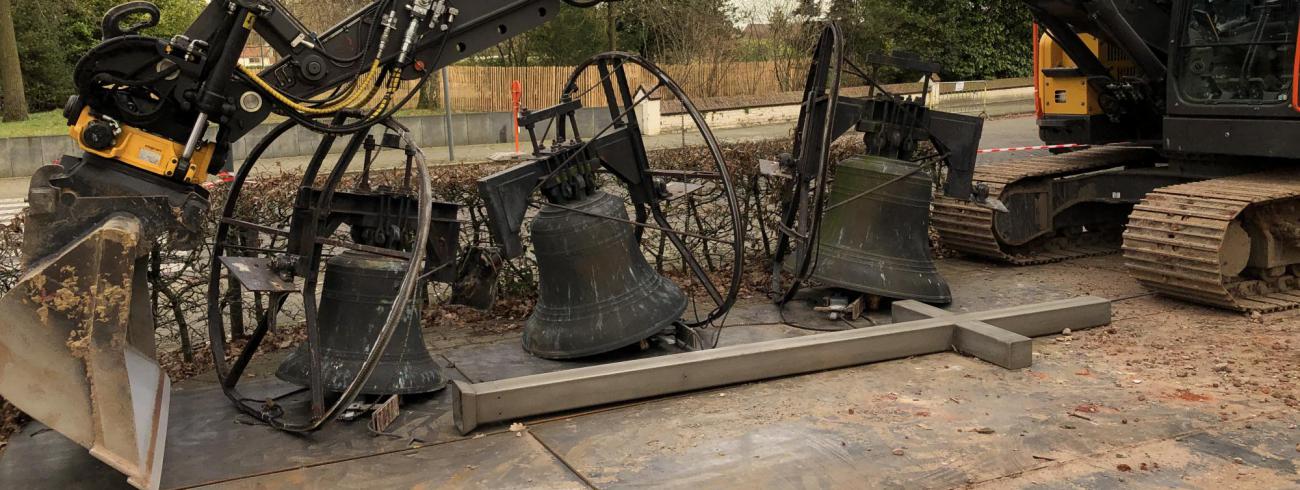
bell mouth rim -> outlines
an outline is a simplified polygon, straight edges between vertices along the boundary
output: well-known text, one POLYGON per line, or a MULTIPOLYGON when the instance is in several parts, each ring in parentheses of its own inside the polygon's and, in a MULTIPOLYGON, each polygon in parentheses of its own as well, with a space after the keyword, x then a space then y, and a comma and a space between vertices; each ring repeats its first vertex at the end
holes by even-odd
MULTIPOLYGON (((358 394, 377 396, 400 395, 423 395, 435 393, 447 387, 451 380, 446 372, 446 368, 439 364, 430 356, 429 362, 433 368, 427 370, 434 372, 434 382, 419 386, 413 386, 401 389, 393 389, 371 390, 369 378, 358 394)), ((294 385, 307 387, 310 379, 298 377, 290 365, 309 362, 301 359, 307 357, 302 354, 302 345, 291 352, 277 367, 274 376, 280 380, 294 385)), ((329 385, 329 379, 322 379, 324 387, 330 393, 342 393, 347 386, 338 387, 329 385)), ((355 365, 359 367, 362 361, 344 360, 343 364, 355 365)), ((413 363, 420 366, 419 371, 423 372, 429 366, 424 366, 424 362, 413 363)), ((349 371, 355 374, 356 368, 349 371)), ((372 372, 371 380, 376 378, 372 372)), ((308 370, 304 366, 303 373, 308 370)), ((353 378, 349 375, 349 382, 353 378)))
POLYGON ((828 280, 814 275, 812 279, 829 286, 850 291, 866 294, 874 295, 893 300, 901 301, 906 300, 914 300, 929 304, 947 305, 952 303, 953 299, 949 286, 945 282, 941 288, 949 291, 945 294, 931 295, 901 295, 894 291, 887 291, 877 288, 869 287, 865 287, 859 284, 849 284, 834 280, 828 280))
POLYGON ((608 353, 634 344, 651 337, 656 333, 663 331, 669 326, 676 322, 680 321, 688 306, 687 301, 681 301, 680 308, 676 308, 673 314, 662 320, 650 323, 651 327, 633 332, 636 334, 621 337, 617 340, 607 342, 594 346, 575 350, 557 351, 552 351, 535 348, 529 340, 533 322, 532 317, 526 322, 523 331, 522 345, 524 350, 530 354, 540 358, 552 360, 568 360, 585 358, 608 353))

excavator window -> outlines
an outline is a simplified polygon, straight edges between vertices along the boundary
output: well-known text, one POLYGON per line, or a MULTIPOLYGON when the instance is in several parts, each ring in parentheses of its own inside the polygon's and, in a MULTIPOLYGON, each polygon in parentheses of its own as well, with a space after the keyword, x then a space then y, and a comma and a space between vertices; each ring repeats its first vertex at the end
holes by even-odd
POLYGON ((1258 105, 1291 104, 1296 57, 1298 20, 1300 16, 1300 0, 1192 0, 1185 23, 1179 51, 1179 89, 1188 100, 1206 104, 1237 104, 1258 105))

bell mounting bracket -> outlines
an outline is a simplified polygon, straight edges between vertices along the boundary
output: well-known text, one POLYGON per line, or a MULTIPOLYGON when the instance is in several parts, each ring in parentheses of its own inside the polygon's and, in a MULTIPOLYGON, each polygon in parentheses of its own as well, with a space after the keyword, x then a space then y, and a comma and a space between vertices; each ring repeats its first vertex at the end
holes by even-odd
POLYGON ((709 313, 687 324, 693 327, 709 323, 723 316, 734 303, 739 290, 743 256, 743 231, 739 202, 719 146, 701 115, 678 85, 660 67, 633 53, 609 52, 593 56, 575 68, 557 105, 536 111, 522 111, 518 122, 528 133, 533 146, 533 159, 485 178, 478 185, 485 204, 491 236, 505 259, 520 257, 526 251, 521 235, 532 196, 540 190, 550 205, 560 206, 598 191, 597 172, 611 174, 622 186, 635 212, 636 239, 642 240, 646 228, 660 231, 714 303, 709 313), (636 111, 639 105, 662 90, 681 103, 694 122, 708 149, 707 172, 654 168, 648 155, 636 111), (706 179, 723 198, 732 224, 721 236, 707 237, 676 229, 664 209, 676 195, 668 193, 669 187, 700 190, 704 186, 666 185, 661 179, 706 179), (584 110, 583 97, 592 92, 605 97, 601 109, 608 111, 608 122, 592 138, 582 138, 577 121, 578 111, 584 110), (714 266, 711 256, 699 259, 687 239, 720 242, 732 252, 726 276, 719 284, 702 263, 714 266), (648 74, 654 86, 631 88, 629 68, 633 66, 648 74), (600 81, 584 90, 577 85, 589 68, 596 70, 600 81), (545 140, 553 132, 554 138, 548 147, 545 140))
POLYGON ((826 205, 831 169, 830 152, 833 142, 852 129, 862 132, 867 154, 912 161, 920 142, 929 141, 935 149, 937 162, 949 169, 944 194, 958 199, 981 200, 982 196, 971 182, 983 122, 982 118, 932 110, 929 99, 932 76, 942 70, 939 64, 920 60, 912 56, 871 54, 862 58, 872 71, 866 72, 847 57, 845 38, 838 24, 829 21, 814 46, 791 156, 780 160, 782 169, 764 172, 769 175, 790 175, 783 181, 781 214, 776 229, 780 231, 773 255, 771 290, 778 305, 788 303, 812 275, 815 268, 819 232, 826 205), (911 98, 889 92, 877 81, 876 72, 882 66, 924 74, 920 95, 911 98), (870 90, 865 98, 841 95, 842 79, 847 73, 866 82, 870 90), (791 281, 784 279, 788 267, 791 281))

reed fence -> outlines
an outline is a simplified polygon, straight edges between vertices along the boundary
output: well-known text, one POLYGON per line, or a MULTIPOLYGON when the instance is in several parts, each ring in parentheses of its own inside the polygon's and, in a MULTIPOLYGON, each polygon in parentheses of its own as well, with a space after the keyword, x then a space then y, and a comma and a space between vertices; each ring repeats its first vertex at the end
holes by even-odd
MULTIPOLYGON (((555 66, 507 67, 484 66, 453 66, 448 68, 452 108, 458 112, 512 112, 512 83, 517 80, 521 83, 523 107, 537 109, 556 104, 575 67, 555 66)), ((770 61, 744 62, 698 63, 661 66, 691 98, 749 96, 781 93, 797 88, 790 84, 802 86, 802 75, 792 72, 780 73, 782 69, 770 61)), ((579 91, 587 91, 582 99, 585 106, 604 105, 604 94, 599 89, 600 75, 594 67, 584 71, 578 80, 579 91)), ((638 86, 650 89, 656 84, 653 76, 639 68, 628 68, 629 82, 634 91, 638 86)), ((399 96, 413 89, 414 81, 402 85, 399 96)), ((668 93, 662 90, 655 95, 671 99, 668 93)), ((434 87, 439 90, 443 87, 439 81, 434 87)))

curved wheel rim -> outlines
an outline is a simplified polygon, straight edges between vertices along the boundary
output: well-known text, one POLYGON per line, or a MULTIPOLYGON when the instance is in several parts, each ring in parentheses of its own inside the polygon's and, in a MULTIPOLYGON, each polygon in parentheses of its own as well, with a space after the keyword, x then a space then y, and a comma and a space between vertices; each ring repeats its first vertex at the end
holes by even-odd
MULTIPOLYGON (((663 88, 681 102, 684 110, 691 118, 702 138, 717 171, 717 179, 725 195, 732 228, 727 234, 732 240, 725 244, 730 246, 733 256, 730 262, 731 274, 727 284, 720 287, 698 269, 687 271, 698 281, 717 292, 716 296, 710 293, 716 307, 702 318, 682 322, 691 327, 707 326, 727 314, 738 296, 743 275, 744 243, 744 229, 738 197, 719 144, 704 118, 690 99, 675 81, 657 65, 636 54, 616 51, 598 54, 589 58, 575 68, 566 84, 565 95, 570 97, 578 92, 578 81, 586 71, 603 63, 618 63, 612 67, 619 71, 628 63, 641 68, 655 77, 658 84, 647 92, 646 97, 663 88)), ((638 204, 635 238, 641 244, 645 228, 651 223, 667 236, 679 253, 690 256, 690 262, 698 264, 695 254, 679 240, 685 234, 671 226, 659 201, 645 203, 644 211, 638 204)), ((623 112, 621 119, 635 121, 634 109, 647 99, 620 102, 631 102, 631 109, 623 112)), ((608 79, 614 76, 613 71, 598 83, 609 83, 608 79)), ((612 92, 607 92, 606 99, 615 96, 612 92)))
POLYGON ((792 255, 795 261, 791 274, 792 280, 776 298, 777 305, 791 301, 815 270, 818 242, 828 180, 830 151, 834 138, 834 123, 839 97, 840 76, 844 62, 843 39, 838 24, 830 23, 824 29, 813 52, 814 63, 809 67, 799 121, 796 128, 793 153, 796 159, 795 172, 784 190, 787 201, 782 206, 781 221, 785 228, 803 236, 802 241, 781 231, 773 261, 773 275, 778 278, 784 269, 787 257, 792 255), (824 96, 828 105, 824 118, 813 120, 814 105, 824 96), (814 139, 820 143, 812 155, 804 151, 807 142, 814 139))
MULTIPOLYGON (((231 378, 225 358, 227 348, 224 316, 221 306, 221 257, 225 255, 224 242, 232 226, 225 220, 233 218, 244 185, 251 170, 270 143, 296 124, 290 121, 277 126, 255 149, 237 172, 219 222, 211 259, 208 294, 209 341, 218 378, 228 398, 243 412, 277 429, 294 432, 305 432, 317 430, 332 420, 357 397, 386 349, 415 293, 429 236, 432 200, 427 163, 422 152, 410 137, 409 130, 388 118, 380 123, 402 135, 403 146, 413 149, 418 178, 418 217, 415 240, 412 244, 406 272, 393 300, 392 306, 376 340, 371 347, 357 374, 337 400, 322 413, 300 423, 283 421, 280 414, 270 414, 250 404, 237 390, 238 378, 231 378)), ((318 244, 313 249, 301 291, 308 323, 314 321, 315 286, 321 263, 321 248, 318 244)), ((328 200, 340 182, 349 161, 334 168, 320 198, 322 202, 328 200)), ((244 348, 256 351, 256 344, 244 348)), ((271 319, 259 319, 259 324, 271 319)))

